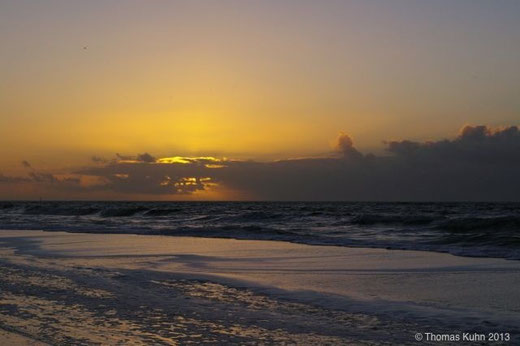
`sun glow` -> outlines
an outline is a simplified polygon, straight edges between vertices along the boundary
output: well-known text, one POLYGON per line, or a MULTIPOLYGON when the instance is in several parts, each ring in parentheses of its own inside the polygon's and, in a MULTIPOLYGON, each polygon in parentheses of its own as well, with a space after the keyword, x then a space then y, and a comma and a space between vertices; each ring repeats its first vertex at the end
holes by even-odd
POLYGON ((156 163, 167 164, 173 164, 177 163, 184 164, 188 164, 198 162, 221 162, 226 160, 224 159, 222 160, 217 158, 208 156, 192 157, 175 156, 173 157, 169 157, 161 158, 157 159, 156 163))

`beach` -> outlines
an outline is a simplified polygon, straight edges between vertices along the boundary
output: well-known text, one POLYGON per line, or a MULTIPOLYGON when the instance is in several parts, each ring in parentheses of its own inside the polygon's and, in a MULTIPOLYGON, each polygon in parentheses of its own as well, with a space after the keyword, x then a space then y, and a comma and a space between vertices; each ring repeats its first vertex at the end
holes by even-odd
POLYGON ((94 234, 9 230, 0 231, 1 270, 0 327, 3 334, 37 344, 167 344, 209 343, 270 344, 416 344, 415 333, 454 334, 468 332, 490 333, 494 332, 509 333, 512 341, 518 340, 520 321, 520 262, 501 259, 459 257, 442 253, 304 245, 273 241, 219 239, 118 234, 94 234))

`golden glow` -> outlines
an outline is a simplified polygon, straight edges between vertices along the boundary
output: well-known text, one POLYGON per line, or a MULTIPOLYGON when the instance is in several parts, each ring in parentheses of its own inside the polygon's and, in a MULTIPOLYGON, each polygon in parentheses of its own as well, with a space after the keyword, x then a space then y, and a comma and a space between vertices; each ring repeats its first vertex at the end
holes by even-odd
MULTIPOLYGON (((117 152, 132 156, 146 152, 160 159, 149 164, 186 164, 197 162, 209 169, 222 169, 230 162, 219 157, 260 161, 268 161, 293 157, 324 157, 332 152, 327 142, 340 130, 346 130, 355 140, 356 148, 365 153, 383 151, 381 141, 399 139, 423 140, 455 135, 451 130, 466 122, 477 123, 518 122, 517 74, 519 47, 517 43, 519 24, 514 11, 484 11, 504 25, 491 25, 485 31, 480 25, 489 21, 460 21, 458 16, 437 18, 444 11, 432 12, 428 5, 418 2, 404 7, 379 0, 381 10, 374 10, 372 2, 354 1, 309 2, 301 6, 290 6, 284 2, 264 1, 237 3, 224 1, 218 6, 196 1, 126 2, 74 2, 58 0, 51 12, 42 1, 12 1, 0 11, 0 19, 6 28, 15 29, 0 32, 2 55, 0 90, 0 173, 7 175, 25 175, 28 169, 19 163, 27 159, 35 169, 51 172, 66 172, 90 165, 92 155, 111 160, 117 152)), ((126 196, 100 191, 99 198, 146 198, 140 195, 126 196)), ((234 195, 220 186, 212 197, 234 195)), ((484 15, 479 6, 468 6, 469 13, 484 15)), ((206 191, 197 190, 192 197, 203 199, 206 191)), ((145 163, 137 160, 119 160, 121 164, 145 163)), ((0 197, 18 196, 18 190, 11 193, 0 197)))
POLYGON ((167 186, 171 184, 171 178, 169 176, 165 176, 165 180, 164 180, 159 184, 162 186, 167 186))
POLYGON ((221 163, 227 162, 226 158, 221 159, 213 157, 208 156, 188 157, 178 156, 173 157, 166 157, 157 159, 156 162, 162 164, 189 164, 199 162, 204 162, 204 167, 212 169, 217 169, 226 167, 226 165, 221 163), (205 163, 209 161, 210 163, 205 163))
POLYGON ((165 179, 159 184, 162 186, 171 186, 175 188, 175 192, 183 194, 187 192, 189 193, 193 193, 196 191, 201 191, 202 194, 206 193, 210 190, 213 190, 218 187, 218 184, 212 181, 212 178, 208 177, 181 177, 176 180, 172 180, 170 176, 165 176, 165 179))
POLYGON ((197 185, 197 178, 193 177, 183 177, 185 178, 181 178, 173 185, 178 186, 193 185, 197 185))
POLYGON ((120 159, 116 161, 119 163, 125 163, 129 164, 142 163, 149 163, 147 162, 140 161, 138 160, 124 159, 120 159))
POLYGON ((157 159, 156 163, 167 164, 176 164, 174 163, 182 164, 186 164, 193 163, 199 161, 203 161, 222 162, 223 160, 212 157, 203 156, 197 157, 190 157, 177 156, 173 157, 166 157, 157 159))

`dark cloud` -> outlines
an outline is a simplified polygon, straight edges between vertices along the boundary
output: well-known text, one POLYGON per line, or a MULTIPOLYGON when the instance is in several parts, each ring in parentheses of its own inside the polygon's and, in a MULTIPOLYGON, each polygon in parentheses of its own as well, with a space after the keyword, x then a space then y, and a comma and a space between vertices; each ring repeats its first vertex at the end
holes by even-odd
POLYGON ((145 153, 139 154, 135 156, 127 155, 122 155, 116 152, 116 156, 118 160, 123 161, 135 161, 148 163, 152 163, 156 161, 155 157, 146 152, 145 153))
POLYGON ((200 165, 196 160, 191 161, 188 163, 152 163, 148 161, 140 160, 135 162, 114 162, 102 167, 91 167, 80 170, 74 173, 82 175, 96 176, 101 178, 105 181, 104 185, 94 187, 97 189, 106 189, 123 193, 162 194, 189 194, 199 190, 204 190, 206 186, 214 182, 205 172, 204 165, 200 165))
POLYGON ((48 184, 52 184, 56 186, 60 185, 69 185, 74 184, 79 185, 82 180, 78 177, 70 176, 62 177, 58 177, 52 173, 40 172, 32 170, 25 176, 7 176, 1 173, 0 174, 0 183, 14 184, 17 183, 27 183, 48 184))
POLYGON ((31 172, 27 175, 35 182, 42 183, 53 183, 58 182, 58 180, 54 175, 49 173, 35 172, 31 172))
POLYGON ((26 175, 28 175, 28 178, 23 178, 25 182, 26 181, 34 182, 39 183, 53 183, 64 182, 68 180, 69 179, 58 179, 54 174, 46 172, 39 171, 35 169, 32 166, 28 161, 24 160, 21 163, 23 167, 30 169, 30 172, 26 175))
POLYGON ((0 174, 0 183, 8 183, 6 184, 21 183, 28 182, 31 180, 29 179, 24 177, 20 177, 6 176, 1 173, 0 174))
POLYGON ((517 126, 513 126, 495 130, 485 126, 468 126, 462 128, 458 137, 453 140, 444 140, 433 142, 427 142, 423 143, 408 141, 397 141, 389 142, 387 150, 401 158, 414 159, 418 159, 431 162, 457 163, 461 161, 466 163, 473 162, 480 165, 487 163, 491 163, 513 165, 517 163, 520 158, 520 132, 517 126))
POLYGON ((51 186, 55 189, 64 190, 68 190, 76 192, 81 190, 81 185, 80 187, 81 179, 78 177, 69 176, 67 177, 59 177, 55 175, 50 173, 38 172, 32 172, 28 174, 31 182, 51 186))
MULTIPOLYGON (((131 194, 166 195, 187 195, 195 192, 213 188, 215 184, 238 193, 238 197, 272 200, 382 200, 436 201, 465 200, 520 200, 520 131, 514 126, 495 130, 485 126, 465 126, 456 138, 429 142, 393 141, 386 143, 387 156, 364 155, 356 149, 351 138, 344 133, 337 139, 336 150, 341 153, 342 157, 285 160, 268 162, 216 160, 212 158, 186 158, 158 159, 147 153, 131 156, 117 155, 117 159, 73 172, 77 175, 94 177, 104 183, 84 188, 131 194)), ((29 176, 32 181, 55 186, 66 186, 72 191, 77 191, 79 184, 60 179, 50 173, 32 172, 29 176)))
POLYGON ((156 158, 148 153, 144 153, 142 154, 138 154, 137 157, 137 161, 145 162, 150 163, 155 162, 156 160, 156 158))
POLYGON ((351 159, 361 159, 363 156, 358 150, 354 148, 352 139, 347 134, 343 133, 341 133, 337 139, 335 149, 340 152, 344 155, 344 157, 351 159))
POLYGON ((105 164, 109 162, 110 161, 106 159, 98 156, 92 156, 91 159, 91 161, 97 164, 105 164))
POLYGON ((130 160, 134 160, 135 158, 131 156, 123 155, 122 155, 118 153, 116 153, 116 155, 117 159, 126 161, 130 160))

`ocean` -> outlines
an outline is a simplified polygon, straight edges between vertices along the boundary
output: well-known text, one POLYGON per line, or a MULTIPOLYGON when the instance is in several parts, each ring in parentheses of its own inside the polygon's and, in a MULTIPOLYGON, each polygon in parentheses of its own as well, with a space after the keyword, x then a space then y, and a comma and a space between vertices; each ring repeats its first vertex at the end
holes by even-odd
POLYGON ((493 257, 520 260, 520 203, 391 203, 369 202, 89 202, 67 201, 17 202, 0 202, 0 229, 60 231, 94 233, 117 233, 267 240, 273 240, 315 245, 326 245, 431 251, 452 253, 460 256, 493 257))

